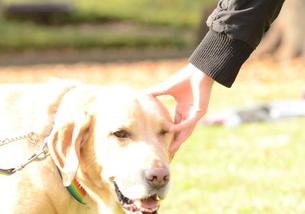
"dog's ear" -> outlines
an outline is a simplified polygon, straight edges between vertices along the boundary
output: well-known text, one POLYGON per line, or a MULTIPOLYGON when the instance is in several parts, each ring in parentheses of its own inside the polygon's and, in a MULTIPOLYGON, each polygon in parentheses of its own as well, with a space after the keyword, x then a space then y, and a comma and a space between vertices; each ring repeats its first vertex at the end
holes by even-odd
POLYGON ((76 174, 77 170, 79 166, 80 154, 80 150, 81 144, 85 143, 89 138, 90 125, 92 120, 92 116, 88 114, 82 114, 71 120, 64 120, 57 123, 54 127, 51 133, 48 144, 50 154, 56 165, 62 173, 63 182, 65 186, 69 186, 74 178, 76 174))

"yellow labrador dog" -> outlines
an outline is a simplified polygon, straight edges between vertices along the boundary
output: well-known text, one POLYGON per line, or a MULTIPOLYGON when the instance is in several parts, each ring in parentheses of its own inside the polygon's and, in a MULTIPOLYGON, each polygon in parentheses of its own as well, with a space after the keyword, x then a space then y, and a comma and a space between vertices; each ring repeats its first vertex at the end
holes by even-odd
POLYGON ((114 214, 124 213, 141 214, 156 214, 159 207, 159 200, 163 198, 168 188, 170 177, 168 147, 173 135, 167 131, 170 118, 165 108, 153 98, 126 87, 105 87, 90 85, 74 85, 47 83, 49 84, 32 84, 0 85, 0 169, 8 169, 23 164, 28 157, 37 152, 45 141, 47 156, 38 158, 16 173, 9 175, 0 172, 0 214, 84 214, 91 213, 114 214), (33 131, 40 139, 39 143, 31 141, 30 136, 24 135, 33 131))

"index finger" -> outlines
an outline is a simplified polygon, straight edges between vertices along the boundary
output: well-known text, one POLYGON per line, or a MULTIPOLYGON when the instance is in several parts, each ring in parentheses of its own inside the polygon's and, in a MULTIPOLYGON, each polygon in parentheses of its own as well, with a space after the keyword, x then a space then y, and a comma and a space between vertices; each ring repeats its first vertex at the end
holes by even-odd
POLYGON ((170 131, 175 132, 180 131, 184 129, 188 128, 192 126, 195 126, 197 123, 201 118, 204 114, 205 113, 204 111, 200 111, 196 110, 197 111, 192 111, 188 118, 185 119, 187 120, 183 120, 176 124, 174 124, 171 126, 170 127, 170 131))
POLYGON ((175 124, 171 123, 169 130, 171 132, 175 132, 182 131, 182 130, 190 127, 196 125, 198 121, 197 118, 191 118, 186 120, 179 122, 181 123, 175 124))

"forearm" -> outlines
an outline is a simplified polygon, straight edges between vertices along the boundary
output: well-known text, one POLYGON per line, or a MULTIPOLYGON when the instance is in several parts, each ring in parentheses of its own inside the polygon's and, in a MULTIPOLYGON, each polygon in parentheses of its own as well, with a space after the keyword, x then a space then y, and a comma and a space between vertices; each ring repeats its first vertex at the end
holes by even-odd
POLYGON ((208 19, 207 23, 210 28, 210 30, 189 59, 189 62, 204 72, 216 81, 225 86, 231 87, 238 73, 241 66, 248 58, 259 43, 264 34, 268 29, 273 21, 277 16, 284 1, 282 0, 254 0, 250 1, 242 0, 220 0, 217 7, 208 19))

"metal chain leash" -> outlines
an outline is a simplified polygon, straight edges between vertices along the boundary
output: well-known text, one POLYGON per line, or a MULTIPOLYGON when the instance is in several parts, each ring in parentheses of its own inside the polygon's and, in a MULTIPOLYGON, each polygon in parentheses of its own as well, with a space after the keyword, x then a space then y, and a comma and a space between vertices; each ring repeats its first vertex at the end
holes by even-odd
POLYGON ((30 133, 22 135, 16 137, 0 139, 0 146, 2 146, 15 142, 23 140, 25 140, 30 143, 34 143, 33 144, 38 142, 39 140, 39 136, 33 132, 30 132, 30 133))
MULTIPOLYGON (((18 171, 22 170, 23 168, 32 162, 36 160, 41 160, 46 158, 49 154, 47 148, 47 141, 46 139, 42 145, 41 145, 39 150, 33 154, 28 158, 21 164, 16 167, 7 169, 4 169, 0 168, 0 174, 9 175, 11 175, 18 171)), ((30 132, 30 133, 23 135, 22 135, 15 137, 10 138, 6 138, 2 140, 0 138, 0 146, 6 145, 11 143, 23 140, 25 140, 30 143, 35 144, 39 142, 40 140, 39 136, 33 132, 30 132)))

